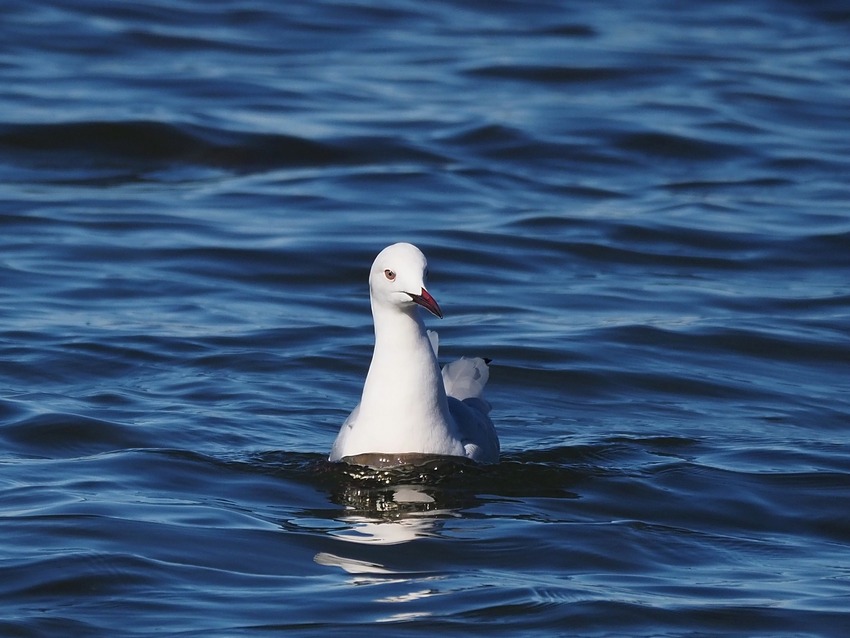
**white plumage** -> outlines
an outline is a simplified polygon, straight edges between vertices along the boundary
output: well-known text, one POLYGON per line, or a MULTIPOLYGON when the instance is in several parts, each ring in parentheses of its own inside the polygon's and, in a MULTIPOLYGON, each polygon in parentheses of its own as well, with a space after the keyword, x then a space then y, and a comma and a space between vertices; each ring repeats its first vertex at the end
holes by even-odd
POLYGON ((441 373, 437 360, 438 340, 436 333, 426 331, 418 308, 423 307, 438 317, 443 317, 439 306, 426 289, 427 261, 419 249, 408 243, 398 243, 385 248, 375 259, 370 272, 370 295, 375 332, 375 347, 360 402, 343 424, 330 453, 330 461, 351 460, 359 463, 365 458, 383 455, 401 456, 414 455, 463 457, 480 463, 496 463, 499 457, 499 440, 489 415, 490 407, 482 396, 489 374, 487 362, 480 358, 462 358, 445 366, 441 373))

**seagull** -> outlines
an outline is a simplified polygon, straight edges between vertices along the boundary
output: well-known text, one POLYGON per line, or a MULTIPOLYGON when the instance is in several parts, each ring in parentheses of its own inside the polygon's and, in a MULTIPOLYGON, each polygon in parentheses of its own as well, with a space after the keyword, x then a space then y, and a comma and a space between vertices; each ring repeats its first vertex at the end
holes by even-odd
POLYGON ((420 311, 421 307, 441 319, 443 315, 438 303, 424 287, 428 271, 427 259, 416 246, 408 243, 397 243, 387 247, 378 254, 372 265, 369 278, 371 306, 375 332, 375 346, 360 401, 342 425, 329 455, 329 460, 376 467, 407 464, 418 456, 459 457, 483 464, 498 463, 500 448, 497 433, 489 417, 490 405, 481 395, 489 376, 488 359, 464 357, 445 366, 441 372, 437 359, 438 339, 436 332, 426 331, 420 311))

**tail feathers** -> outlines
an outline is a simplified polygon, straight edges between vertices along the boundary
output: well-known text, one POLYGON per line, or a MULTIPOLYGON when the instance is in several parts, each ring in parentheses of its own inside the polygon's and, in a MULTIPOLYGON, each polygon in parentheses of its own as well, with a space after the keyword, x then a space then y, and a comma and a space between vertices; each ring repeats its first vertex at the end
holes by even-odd
POLYGON ((469 358, 463 357, 443 367, 442 374, 444 385, 447 395, 462 400, 471 399, 479 399, 486 405, 482 397, 484 388, 489 378, 489 369, 486 361, 481 358, 469 358))

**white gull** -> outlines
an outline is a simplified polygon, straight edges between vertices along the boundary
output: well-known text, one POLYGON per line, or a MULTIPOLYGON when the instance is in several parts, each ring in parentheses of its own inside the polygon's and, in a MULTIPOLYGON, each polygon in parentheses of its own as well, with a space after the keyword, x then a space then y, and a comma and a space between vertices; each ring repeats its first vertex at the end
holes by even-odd
POLYGON ((375 331, 375 347, 360 402, 342 425, 329 456, 330 461, 346 461, 362 465, 382 466, 407 463, 412 455, 461 457, 482 463, 498 462, 500 446, 494 426, 488 415, 491 406, 481 397, 489 375, 488 363, 482 358, 462 358, 445 366, 441 373, 437 360, 437 334, 426 330, 419 310, 421 306, 441 319, 442 313, 436 301, 426 290, 427 262, 421 251, 410 243, 396 243, 380 252, 373 263, 369 277, 371 305, 375 331))

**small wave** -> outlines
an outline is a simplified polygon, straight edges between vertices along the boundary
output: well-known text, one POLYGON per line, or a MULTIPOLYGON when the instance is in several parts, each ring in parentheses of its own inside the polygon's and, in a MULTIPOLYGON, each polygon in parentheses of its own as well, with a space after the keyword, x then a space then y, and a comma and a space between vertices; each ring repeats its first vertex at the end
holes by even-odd
POLYGON ((510 80, 533 83, 550 84, 565 84, 615 81, 619 82, 654 72, 650 69, 638 69, 623 67, 605 67, 551 66, 528 64, 513 64, 511 65, 495 65, 475 67, 466 71, 467 75, 478 77, 510 80))
POLYGON ((288 135, 264 135, 233 132, 185 125, 181 126, 153 121, 94 121, 55 124, 9 125, 0 128, 0 147, 16 153, 25 152, 54 156, 52 161, 58 161, 58 156, 73 156, 90 161, 120 160, 126 162, 177 162, 229 168, 247 168, 323 164, 343 161, 347 155, 345 151, 328 144, 288 135))
POLYGON ((113 450, 147 446, 151 443, 133 428, 117 423, 70 413, 46 413, 5 424, 0 429, 0 435, 6 449, 22 455, 43 458, 67 457, 85 455, 90 455, 113 450))
POLYGON ((653 132, 639 132, 619 135, 613 138, 613 144, 626 153, 653 156, 673 160, 706 161, 729 160, 747 154, 747 150, 741 146, 728 144, 669 133, 653 132))
POLYGON ((424 163, 430 164, 444 162, 445 158, 405 140, 389 136, 347 137, 320 141, 281 133, 267 134, 241 132, 184 124, 180 125, 154 121, 90 121, 80 122, 9 125, 0 126, 0 152, 13 153, 18 164, 23 158, 37 165, 66 165, 71 161, 88 165, 140 165, 151 169, 163 165, 181 164, 248 172, 290 167, 424 163))

